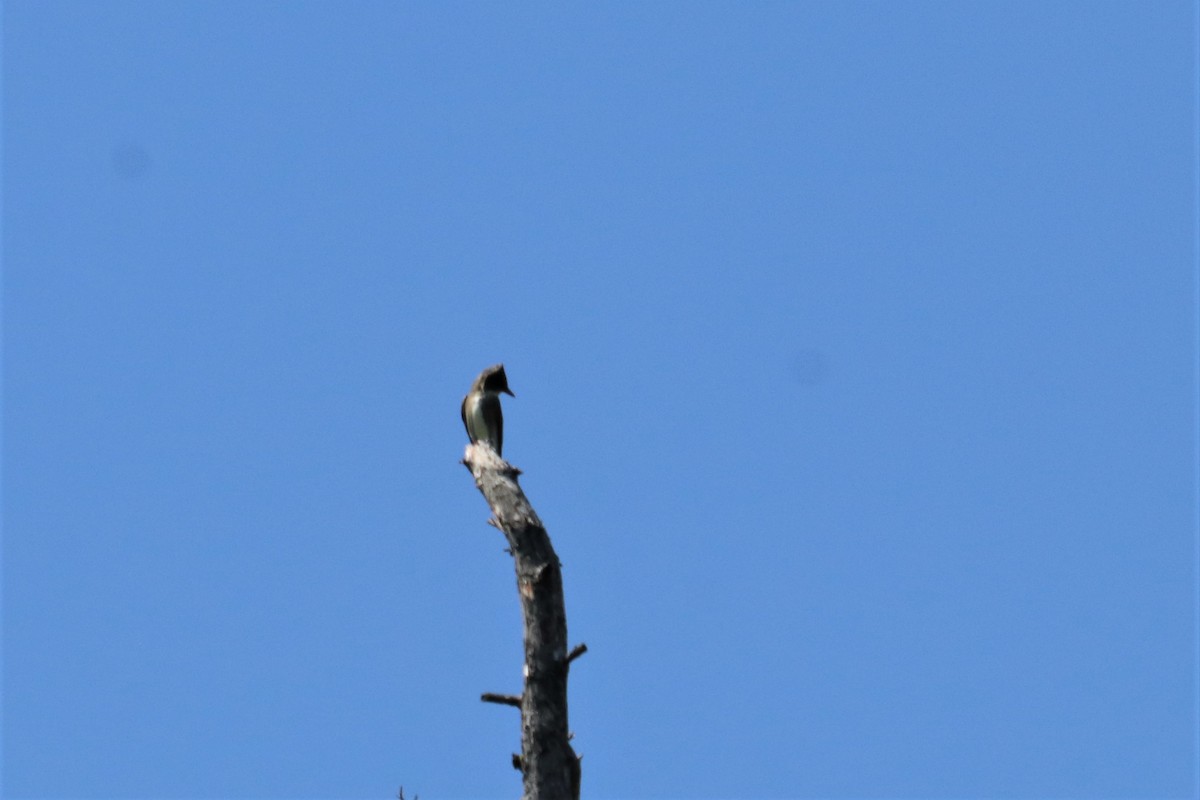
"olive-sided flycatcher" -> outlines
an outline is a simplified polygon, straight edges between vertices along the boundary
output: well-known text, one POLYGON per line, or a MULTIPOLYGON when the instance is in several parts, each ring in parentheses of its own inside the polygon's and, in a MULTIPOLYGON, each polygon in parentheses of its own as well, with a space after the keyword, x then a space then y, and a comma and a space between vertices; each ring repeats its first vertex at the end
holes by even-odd
POLYGON ((506 375, 502 363, 484 369, 474 381, 469 392, 462 401, 461 412, 462 418, 471 442, 488 441, 495 450, 497 455, 501 455, 503 438, 503 422, 499 394, 504 393, 515 396, 508 388, 506 375))

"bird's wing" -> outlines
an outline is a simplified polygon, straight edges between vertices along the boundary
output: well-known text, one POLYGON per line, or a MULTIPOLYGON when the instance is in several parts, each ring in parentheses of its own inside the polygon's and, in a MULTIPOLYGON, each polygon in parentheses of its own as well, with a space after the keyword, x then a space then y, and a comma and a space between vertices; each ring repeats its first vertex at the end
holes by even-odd
POLYGON ((469 395, 465 395, 463 399, 460 408, 460 413, 464 426, 467 431, 470 440, 470 429, 467 421, 466 412, 467 402, 469 395))
POLYGON ((486 421, 486 425, 498 456, 502 453, 503 437, 503 421, 501 404, 498 395, 486 394, 480 403, 480 410, 486 421))

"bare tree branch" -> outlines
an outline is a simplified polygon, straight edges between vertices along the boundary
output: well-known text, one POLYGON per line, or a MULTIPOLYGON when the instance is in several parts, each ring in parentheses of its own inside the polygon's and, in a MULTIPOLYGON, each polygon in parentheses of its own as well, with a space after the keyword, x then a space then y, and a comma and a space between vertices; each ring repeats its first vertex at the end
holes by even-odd
POLYGON ((567 679, 570 659, 567 648, 567 630, 560 564, 543 525, 517 483, 518 470, 499 457, 487 442, 468 445, 463 460, 494 514, 492 523, 504 533, 513 557, 524 625, 524 685, 520 703, 522 721, 521 758, 514 761, 523 774, 525 800, 578 800, 580 781, 580 763, 569 742, 567 698, 567 679))
POLYGON ((522 699, 520 696, 491 693, 485 693, 481 695, 481 701, 505 705, 508 705, 520 708, 522 704, 522 699))

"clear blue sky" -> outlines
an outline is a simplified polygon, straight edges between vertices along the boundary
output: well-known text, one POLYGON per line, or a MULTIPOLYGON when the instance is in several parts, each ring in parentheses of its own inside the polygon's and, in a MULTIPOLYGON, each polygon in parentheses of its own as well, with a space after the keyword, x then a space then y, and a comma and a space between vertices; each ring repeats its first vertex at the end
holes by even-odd
POLYGON ((506 401, 506 448, 563 559, 571 639, 591 647, 571 675, 571 713, 588 798, 1185 798, 1197 793, 1197 337, 1196 4, 1187 2, 947 2, 639 3, 5 2, 3 21, 3 793, 12 798, 390 798, 400 785, 424 798, 517 798, 518 715, 478 694, 520 691, 520 625, 511 562, 465 469, 458 401, 480 368, 503 360, 517 398, 506 401))

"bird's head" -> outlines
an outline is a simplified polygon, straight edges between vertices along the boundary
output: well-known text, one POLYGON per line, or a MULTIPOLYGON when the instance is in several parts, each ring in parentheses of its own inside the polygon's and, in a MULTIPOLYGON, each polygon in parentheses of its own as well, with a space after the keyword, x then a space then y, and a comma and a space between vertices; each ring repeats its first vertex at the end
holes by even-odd
POLYGON ((508 387, 506 375, 503 364, 498 364, 487 368, 482 372, 479 379, 479 383, 484 392, 505 393, 515 397, 515 395, 508 387))

